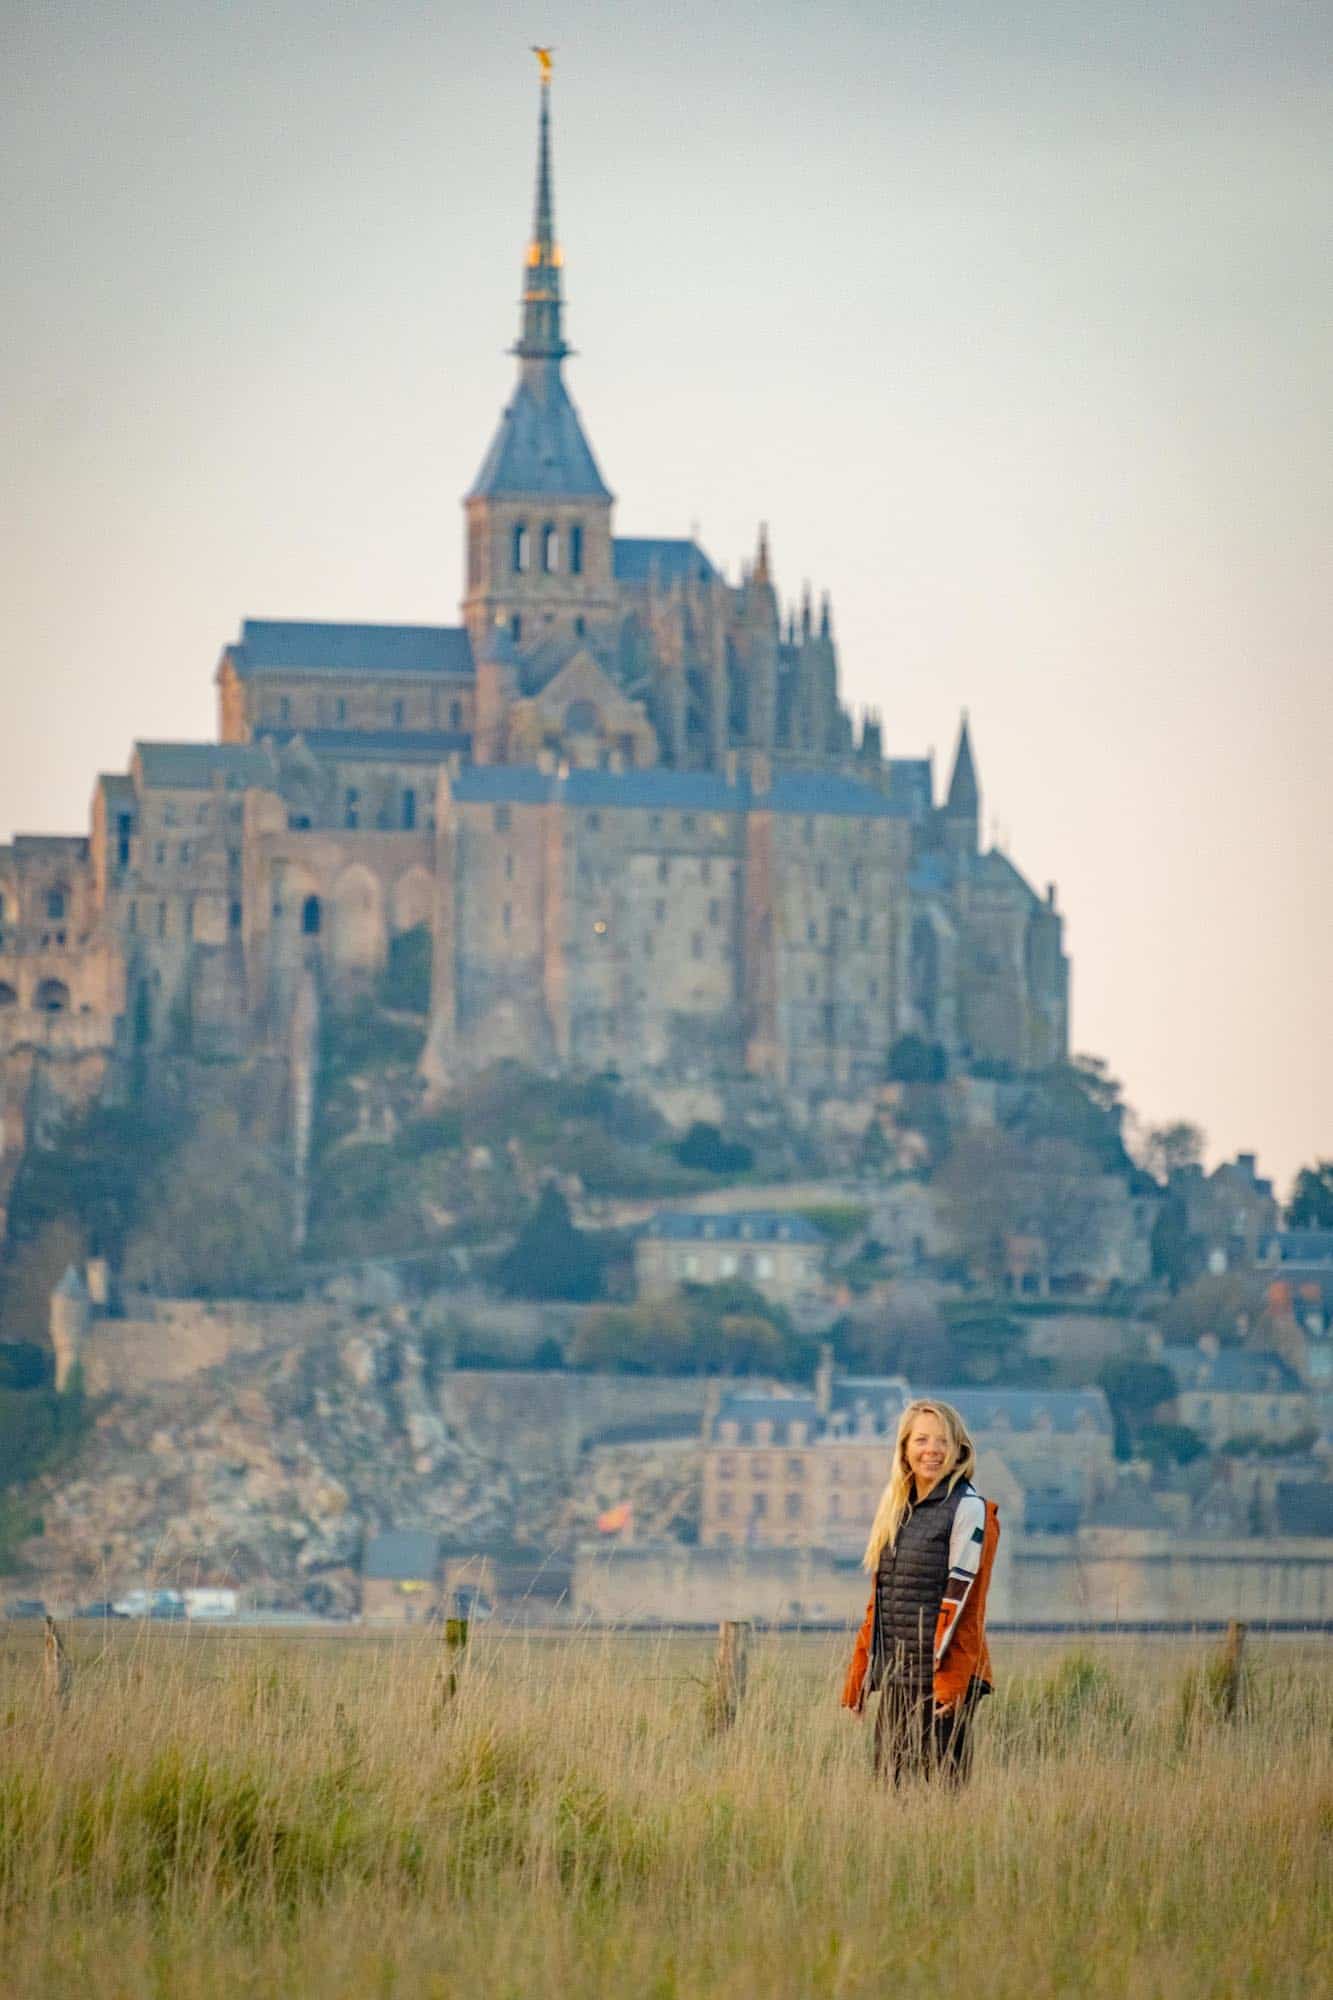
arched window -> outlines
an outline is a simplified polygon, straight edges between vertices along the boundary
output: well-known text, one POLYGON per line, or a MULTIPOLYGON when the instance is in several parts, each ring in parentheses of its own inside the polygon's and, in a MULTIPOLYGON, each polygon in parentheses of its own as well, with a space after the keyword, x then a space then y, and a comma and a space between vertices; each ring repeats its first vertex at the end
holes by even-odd
POLYGON ((38 1010, 53 1013, 67 1012, 70 1004, 69 988, 61 981, 53 979, 44 980, 38 987, 35 996, 35 1005, 38 1010))
POLYGON ((580 735, 594 735, 598 733, 599 725, 599 717, 597 708, 592 702, 585 700, 576 700, 568 705, 565 715, 565 728, 568 733, 580 735))
POLYGON ((531 557, 530 534, 526 522, 517 522, 512 529, 511 552, 512 570, 517 574, 526 573, 530 567, 531 557))
POLYGON ((321 931, 322 914, 320 900, 317 896, 312 894, 305 899, 302 908, 301 926, 303 935, 317 936, 321 931))
POLYGON ((513 641, 518 642, 522 636, 522 623, 521 616, 515 612, 510 618, 510 634, 513 641))
POLYGON ((555 574, 559 569, 559 532, 554 523, 546 523, 542 529, 541 544, 541 564, 544 574, 555 574))
POLYGON ((67 913, 68 892, 63 885, 56 885, 47 892, 46 901, 46 914, 50 921, 63 921, 67 913))
POLYGON ((17 1004, 17 992, 13 986, 5 982, 0 982, 0 1009, 12 1007, 17 1004))
POLYGON ((569 541, 568 564, 570 572, 575 575, 583 574, 583 528, 581 524, 576 523, 571 526, 569 533, 569 541))

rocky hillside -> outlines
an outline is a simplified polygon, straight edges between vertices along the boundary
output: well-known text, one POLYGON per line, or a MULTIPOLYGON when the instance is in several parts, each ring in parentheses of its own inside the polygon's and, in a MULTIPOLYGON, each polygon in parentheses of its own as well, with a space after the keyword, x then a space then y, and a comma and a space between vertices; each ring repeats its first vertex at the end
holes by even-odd
POLYGON ((629 1498, 641 1520, 687 1532, 692 1511, 691 1445, 542 1454, 510 1450, 494 1424, 471 1421, 433 1347, 405 1318, 369 1323, 232 1358, 226 1369, 105 1400, 75 1467, 41 1480, 30 1493, 44 1528, 20 1549, 26 1567, 52 1599, 100 1597, 149 1580, 253 1583, 274 1603, 347 1613, 358 1606, 358 1564, 363 1535, 394 1525, 435 1526, 448 1540, 529 1545, 536 1551, 565 1546, 592 1527, 599 1508, 629 1498))

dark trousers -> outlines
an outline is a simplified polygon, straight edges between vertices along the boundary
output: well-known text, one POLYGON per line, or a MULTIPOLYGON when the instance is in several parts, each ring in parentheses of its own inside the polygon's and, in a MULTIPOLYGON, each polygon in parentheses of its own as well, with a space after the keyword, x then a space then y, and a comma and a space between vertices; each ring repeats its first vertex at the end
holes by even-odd
POLYGON ((965 1703, 946 1713, 937 1713, 931 1695, 890 1680, 880 1695, 874 1727, 874 1766, 877 1776, 890 1777, 896 1786, 908 1778, 918 1777, 956 1786, 967 1777, 970 1764, 969 1713, 965 1703))

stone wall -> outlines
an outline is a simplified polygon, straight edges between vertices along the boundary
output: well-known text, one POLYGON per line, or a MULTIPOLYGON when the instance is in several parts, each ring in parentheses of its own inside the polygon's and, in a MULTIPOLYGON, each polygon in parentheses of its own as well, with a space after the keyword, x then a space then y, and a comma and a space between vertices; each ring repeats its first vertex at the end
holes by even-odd
POLYGON ((300 1345, 316 1333, 331 1327, 335 1318, 327 1304, 266 1305, 252 1302, 175 1300, 133 1300, 125 1318, 95 1318, 85 1337, 82 1356, 85 1384, 93 1395, 140 1394, 222 1366, 238 1356, 257 1353, 279 1344, 300 1345))
MULTIPOLYGON (((987 1612, 994 1625, 1212 1624, 1229 1620, 1320 1623, 1333 1621, 1333 1540, 1177 1541, 1148 1548, 1140 1535, 1099 1533, 1069 1537, 1008 1537, 1001 1544, 987 1612)), ((574 1578, 575 1614, 606 1623, 711 1624, 724 1618, 851 1625, 863 1617, 869 1583, 857 1564, 819 1551, 585 1545, 579 1549, 574 1578)))

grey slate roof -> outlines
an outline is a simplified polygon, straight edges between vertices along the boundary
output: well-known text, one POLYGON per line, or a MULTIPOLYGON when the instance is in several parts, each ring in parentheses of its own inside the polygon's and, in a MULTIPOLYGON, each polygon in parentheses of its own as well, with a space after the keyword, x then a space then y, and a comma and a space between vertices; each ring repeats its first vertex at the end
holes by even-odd
POLYGON ((413 677, 472 676, 473 658, 468 632, 460 627, 377 625, 246 619, 239 642, 227 649, 227 656, 243 679, 257 673, 280 671, 413 677))
POLYGON ((778 1210, 716 1213, 658 1212, 644 1226, 640 1234, 652 1238, 679 1241, 755 1242, 760 1243, 785 1242, 822 1245, 827 1239, 806 1217, 778 1210))
POLYGON ((275 765, 261 746, 136 742, 135 752, 144 785, 154 789, 210 789, 217 778, 229 788, 272 787, 276 781, 275 765))
POLYGON ((915 819, 923 819, 933 806, 933 773, 930 758, 897 758, 888 760, 889 787, 888 796, 891 803, 904 809, 915 819))
POLYGON ((612 497, 604 482, 563 381, 558 361, 525 362, 513 398, 506 407, 480 469, 466 497, 590 498, 603 503, 612 497))
POLYGON ((664 585, 683 577, 692 577, 700 581, 712 581, 719 573, 710 559, 693 539, 618 537, 613 539, 613 570, 615 581, 631 585, 646 584, 654 568, 664 585))
POLYGON ((956 1407, 971 1434, 1007 1429, 1014 1432, 1031 1431, 1046 1427, 1042 1419, 1049 1419, 1049 1429, 1064 1435, 1083 1429, 1109 1435, 1112 1429, 1108 1405, 1101 1389, 1070 1391, 966 1386, 913 1390, 919 1396, 935 1395, 956 1407))
POLYGON ((1281 1534, 1326 1537, 1333 1537, 1333 1483, 1322 1481, 1281 1481, 1275 1485, 1274 1499, 1277 1527, 1281 1534))
POLYGON ((473 766, 459 773, 453 783, 454 796, 465 802, 543 803, 558 798, 570 806, 740 813, 761 808, 803 816, 828 815, 871 818, 896 818, 904 816, 884 795, 836 774, 800 770, 778 773, 768 793, 755 793, 746 777, 731 785, 721 774, 672 770, 662 767, 616 773, 598 769, 574 769, 563 780, 529 766, 473 766))
POLYGON ((368 1578, 387 1580, 428 1581, 435 1576, 440 1554, 440 1538, 435 1532, 424 1530, 391 1530, 372 1536, 366 1544, 363 1560, 363 1575, 368 1578))
MULTIPOLYGON (((854 1417, 864 1407, 874 1413, 878 1431, 891 1431, 904 1404, 910 1398, 935 1396, 957 1408, 973 1437, 997 1430, 1034 1431, 1042 1414, 1049 1416, 1052 1432, 1067 1434, 1080 1430, 1109 1436, 1112 1428, 1107 1403, 1102 1391, 1049 1391, 1013 1389, 938 1388, 924 1391, 896 1377, 833 1377, 830 1416, 854 1417)), ((781 1442, 782 1427, 797 1418, 808 1423, 808 1436, 835 1437, 832 1427, 818 1416, 813 1396, 786 1398, 742 1392, 722 1399, 717 1416, 740 1424, 740 1439, 745 1442, 755 1421, 764 1420, 774 1423, 774 1440, 781 1442)), ((854 1440, 854 1429, 843 1436, 854 1440)))
POLYGON ((1310 1229, 1297 1229, 1273 1232, 1261 1238, 1258 1253, 1261 1262, 1279 1265, 1333 1265, 1333 1231, 1310 1229))
POLYGON ((811 1439, 819 1432, 820 1422, 814 1398, 809 1395, 786 1397, 741 1392, 721 1399, 716 1421, 734 1423, 738 1426, 738 1442, 756 1443, 755 1426, 762 1422, 772 1425, 771 1441, 780 1444, 789 1439, 791 1423, 800 1422, 806 1426, 806 1439, 811 1439))
POLYGON ((1280 1355, 1272 1351, 1257 1352, 1224 1347, 1213 1357, 1194 1346, 1173 1346, 1164 1348, 1161 1359, 1175 1377, 1179 1390, 1213 1393, 1303 1393, 1305 1385, 1280 1355))
POLYGON ((996 848, 974 857, 969 871, 970 879, 981 886, 1004 890, 1017 890, 1026 902, 1035 903, 1040 899, 1011 860, 996 848))

